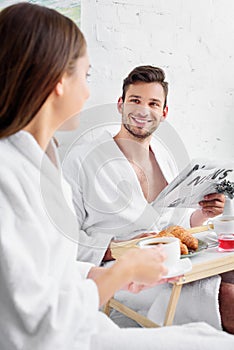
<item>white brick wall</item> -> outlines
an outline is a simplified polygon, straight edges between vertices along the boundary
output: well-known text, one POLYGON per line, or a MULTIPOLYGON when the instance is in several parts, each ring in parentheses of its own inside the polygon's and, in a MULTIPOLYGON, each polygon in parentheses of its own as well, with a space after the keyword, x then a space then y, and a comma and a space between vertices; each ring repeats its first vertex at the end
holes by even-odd
POLYGON ((164 68, 169 82, 169 113, 168 120, 181 136, 191 157, 234 158, 234 7, 234 0, 105 0, 82 0, 82 29, 88 41, 88 49, 92 67, 91 88, 91 98, 86 106, 91 106, 115 102, 121 93, 122 80, 129 72, 134 67, 141 64, 152 64, 164 68))

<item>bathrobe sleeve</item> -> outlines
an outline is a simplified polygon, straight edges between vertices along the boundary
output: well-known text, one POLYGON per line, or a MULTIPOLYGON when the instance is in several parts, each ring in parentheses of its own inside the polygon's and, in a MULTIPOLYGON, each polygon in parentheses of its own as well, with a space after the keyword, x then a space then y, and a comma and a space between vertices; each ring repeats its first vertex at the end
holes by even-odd
MULTIPOLYGON (((63 172, 66 179, 70 185, 72 189, 72 193, 73 203, 79 227, 79 234, 77 255, 77 259, 84 262, 88 261, 96 265, 100 265, 102 261, 106 251, 111 241, 115 237, 95 229, 95 234, 92 234, 92 230, 86 230, 83 225, 84 224, 87 213, 85 209, 85 200, 84 196, 80 187, 81 171, 77 174, 78 169, 80 169, 79 158, 74 158, 71 162, 67 161, 66 166, 67 167, 63 167, 63 172)), ((95 218, 92 219, 95 221, 95 218)))
MULTIPOLYGON (((0 172, 0 300, 1 316, 0 321, 0 337, 4 349, 41 349, 46 350, 57 349, 88 349, 91 335, 97 332, 97 319, 99 300, 97 286, 92 280, 83 278, 79 272, 80 264, 75 261, 75 254, 74 243, 59 233, 43 212, 40 204, 40 196, 35 192, 32 199, 29 193, 34 193, 29 189, 31 185, 29 181, 22 186, 24 179, 18 180, 19 175, 12 172, 6 173, 0 172)), ((91 265, 83 265, 83 275, 87 275, 91 265)))

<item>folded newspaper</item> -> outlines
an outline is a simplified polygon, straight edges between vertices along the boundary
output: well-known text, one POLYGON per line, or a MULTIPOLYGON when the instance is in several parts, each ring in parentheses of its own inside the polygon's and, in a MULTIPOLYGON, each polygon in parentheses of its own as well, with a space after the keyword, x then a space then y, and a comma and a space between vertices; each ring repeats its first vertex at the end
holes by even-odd
POLYGON ((228 179, 228 177, 234 170, 234 161, 220 161, 201 159, 193 159, 190 163, 159 195, 154 203, 154 206, 163 207, 180 207, 195 208, 198 206, 198 202, 203 199, 204 195, 217 192, 217 184, 221 183, 224 179, 228 179))

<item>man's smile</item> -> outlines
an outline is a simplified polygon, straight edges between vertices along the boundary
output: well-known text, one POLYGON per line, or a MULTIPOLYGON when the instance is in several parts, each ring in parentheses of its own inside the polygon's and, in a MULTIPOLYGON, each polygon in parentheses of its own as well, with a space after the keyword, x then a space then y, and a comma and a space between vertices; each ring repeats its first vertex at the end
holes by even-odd
POLYGON ((147 124, 148 123, 152 122, 152 119, 147 119, 146 117, 142 117, 134 116, 131 112, 129 115, 129 119, 130 117, 135 123, 133 124, 140 124, 138 125, 143 126, 147 124))

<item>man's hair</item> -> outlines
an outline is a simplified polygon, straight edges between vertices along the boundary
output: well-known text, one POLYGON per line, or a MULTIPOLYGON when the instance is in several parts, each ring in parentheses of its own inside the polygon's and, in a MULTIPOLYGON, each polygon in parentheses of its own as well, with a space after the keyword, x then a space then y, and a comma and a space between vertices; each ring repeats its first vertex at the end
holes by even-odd
POLYGON ((149 83, 156 82, 154 83, 159 83, 162 87, 164 91, 165 98, 164 107, 165 109, 167 102, 168 88, 168 84, 165 80, 165 75, 164 71, 160 68, 148 65, 144 66, 139 66, 133 69, 129 74, 124 80, 123 82, 122 93, 122 98, 124 102, 126 94, 129 85, 134 84, 140 82, 149 83))

